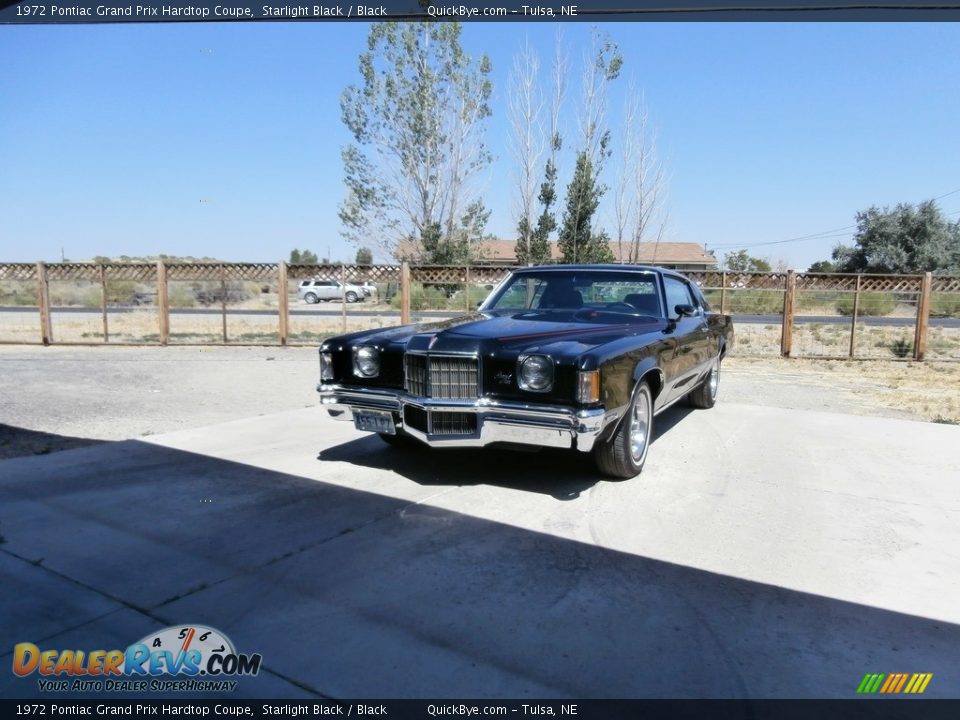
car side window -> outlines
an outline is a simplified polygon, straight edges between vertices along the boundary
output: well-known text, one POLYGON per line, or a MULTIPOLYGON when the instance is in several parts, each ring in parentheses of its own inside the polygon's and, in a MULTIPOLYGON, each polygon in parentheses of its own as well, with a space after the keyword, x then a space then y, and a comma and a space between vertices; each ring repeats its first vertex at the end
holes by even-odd
POLYGON ((678 317, 674 307, 682 304, 691 305, 696 308, 698 304, 692 296, 689 288, 686 283, 676 278, 664 276, 664 282, 667 301, 668 317, 673 318, 678 317))

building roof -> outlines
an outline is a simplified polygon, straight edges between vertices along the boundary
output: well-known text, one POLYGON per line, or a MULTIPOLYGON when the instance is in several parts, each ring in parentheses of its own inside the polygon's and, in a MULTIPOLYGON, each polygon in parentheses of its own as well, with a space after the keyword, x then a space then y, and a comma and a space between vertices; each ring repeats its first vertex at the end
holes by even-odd
MULTIPOLYGON (((716 267, 718 263, 715 256, 696 243, 682 242, 644 242, 639 245, 639 256, 635 262, 639 264, 693 266, 716 267)), ((481 261, 492 264, 515 264, 517 261, 515 249, 516 241, 512 240, 491 239, 482 242, 481 261)), ((396 253, 397 259, 416 260, 420 254, 415 244, 409 241, 402 241, 396 253)), ((629 260, 629 246, 624 243, 622 259, 618 244, 611 241, 610 246, 615 262, 629 260)), ((551 243, 551 257, 555 260, 560 260, 561 254, 557 243, 551 243)))

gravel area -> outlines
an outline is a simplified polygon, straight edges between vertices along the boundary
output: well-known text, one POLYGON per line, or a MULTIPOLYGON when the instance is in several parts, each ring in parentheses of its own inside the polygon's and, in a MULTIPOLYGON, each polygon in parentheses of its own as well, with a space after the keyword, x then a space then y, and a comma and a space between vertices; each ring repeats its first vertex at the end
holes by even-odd
MULTIPOLYGON (((316 404, 317 359, 315 348, 198 347, 72 347, 0 346, 0 459, 59 450, 99 441, 119 440, 202 426, 316 404)), ((847 362, 730 358, 724 363, 721 402, 950 422, 960 421, 960 398, 952 398, 948 389, 960 387, 960 363, 847 362)))

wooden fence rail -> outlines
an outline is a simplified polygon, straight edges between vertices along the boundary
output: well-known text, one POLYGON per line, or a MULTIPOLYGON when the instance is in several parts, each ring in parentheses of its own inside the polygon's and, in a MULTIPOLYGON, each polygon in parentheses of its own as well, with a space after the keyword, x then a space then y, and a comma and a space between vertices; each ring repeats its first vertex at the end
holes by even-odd
MULTIPOLYGON (((100 296, 86 306, 99 308, 101 331, 85 334, 102 338, 103 343, 114 342, 120 333, 110 325, 111 290, 121 282, 137 288, 152 287, 156 291, 139 293, 155 317, 155 333, 145 334, 146 341, 166 345, 171 342, 171 315, 177 308, 170 283, 188 283, 216 288, 206 306, 218 305, 221 318, 217 332, 203 335, 220 343, 288 345, 295 339, 315 343, 319 333, 294 332, 291 324, 298 315, 291 314, 290 299, 300 281, 310 279, 373 283, 387 298, 398 297, 391 310, 379 310, 384 324, 410 323, 415 311, 411 298, 425 287, 442 288, 451 298, 445 310, 469 312, 475 307, 477 297, 504 278, 514 268, 507 266, 454 266, 333 264, 313 265, 278 263, 157 263, 0 263, 0 307, 4 302, 4 283, 21 288, 34 286, 39 332, 34 337, 44 345, 67 342, 59 331, 55 342, 52 315, 65 309, 51 305, 51 283, 85 283, 100 296), (244 314, 244 309, 230 309, 227 295, 232 283, 258 283, 266 293, 276 288, 275 325, 266 342, 255 342, 229 337, 228 314, 244 314), (449 293, 457 286, 463 290, 462 302, 449 293)), ((852 299, 844 314, 849 324, 849 343, 844 339, 839 357, 858 357, 857 339, 863 328, 864 299, 883 294, 896 299, 901 312, 914 310, 912 343, 902 340, 906 354, 919 362, 927 358, 932 296, 957 298, 949 307, 960 307, 960 280, 959 276, 823 274, 788 271, 784 273, 755 273, 713 270, 685 272, 723 312, 779 315, 779 355, 784 357, 809 356, 811 351, 796 347, 798 300, 829 293, 852 299)), ((352 308, 342 302, 338 330, 346 331, 352 308)), ((25 342, 6 338, 0 324, 0 342, 25 342)), ((17 304, 24 305, 23 297, 15 294, 17 304)), ((15 308, 0 308, 0 312, 12 312, 15 308)), ((363 315, 354 311, 352 320, 363 315)))

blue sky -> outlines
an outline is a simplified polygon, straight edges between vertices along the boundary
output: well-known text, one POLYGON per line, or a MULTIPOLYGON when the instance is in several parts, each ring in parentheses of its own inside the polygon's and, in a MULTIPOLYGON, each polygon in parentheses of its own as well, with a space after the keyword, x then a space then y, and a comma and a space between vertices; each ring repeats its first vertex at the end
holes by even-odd
MULTIPOLYGON (((208 255, 228 260, 277 261, 296 246, 338 259, 352 259, 356 250, 340 237, 336 209, 343 195, 340 149, 349 139, 338 114, 342 87, 358 81, 357 56, 365 47, 366 24, 300 23, 138 25, 4 26, 0 35, 0 175, 0 261, 59 260, 61 247, 68 258, 85 259, 98 255, 208 255)), ((837 240, 849 239, 850 230, 804 241, 761 245, 853 225, 856 211, 869 206, 921 201, 960 189, 960 24, 826 24, 643 23, 603 24, 626 58, 622 78, 611 87, 609 118, 615 127, 629 77, 643 90, 670 176, 668 239, 727 249, 739 246, 799 268, 826 257, 837 240)), ((469 53, 487 52, 493 61, 495 93, 488 135, 496 160, 483 181, 493 234, 512 238, 511 162, 507 145, 506 85, 512 58, 527 38, 547 62, 560 26, 575 66, 590 42, 590 24, 466 23, 462 39, 469 53)), ((568 118, 572 132, 579 73, 572 73, 568 118)), ((960 216, 959 191, 939 201, 944 211, 960 216)), ((612 230, 609 207, 601 209, 601 224, 612 230)))

